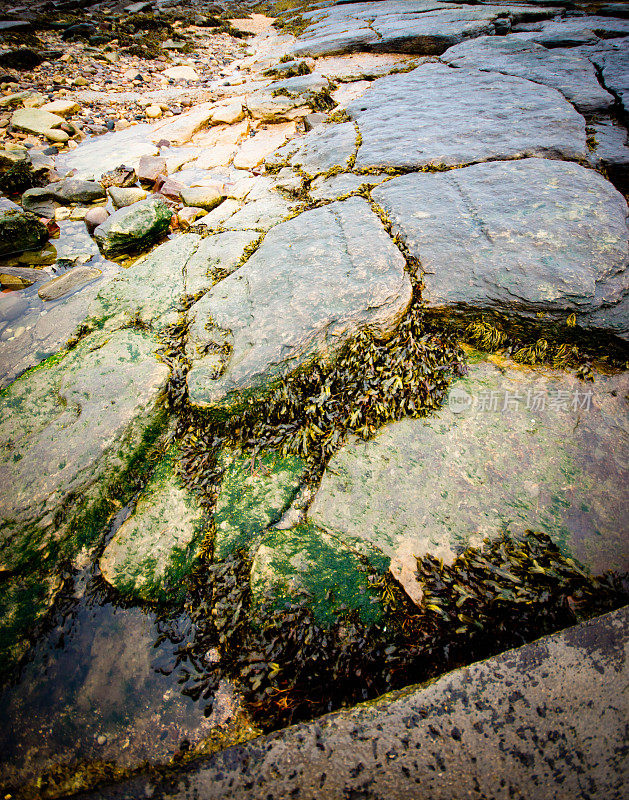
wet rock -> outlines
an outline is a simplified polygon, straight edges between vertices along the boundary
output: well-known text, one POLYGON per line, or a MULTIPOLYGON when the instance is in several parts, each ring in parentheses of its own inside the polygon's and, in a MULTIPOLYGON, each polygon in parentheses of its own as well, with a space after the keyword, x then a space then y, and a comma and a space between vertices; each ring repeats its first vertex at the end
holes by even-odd
POLYGON ((371 175, 356 175, 352 173, 343 173, 328 178, 320 177, 311 184, 309 193, 313 198, 331 200, 343 197, 355 192, 362 187, 376 186, 388 178, 386 175, 381 176, 371 175))
POLYGON ((357 168, 396 166, 410 168, 445 165, 456 166, 482 161, 530 155, 572 159, 586 158, 585 122, 557 90, 515 77, 464 69, 453 69, 440 64, 426 64, 409 73, 385 77, 374 82, 361 98, 348 106, 348 114, 357 121, 362 137, 356 161, 357 168))
POLYGON ((352 441, 332 459, 308 515, 313 522, 356 546, 361 541, 376 547, 391 558, 391 569, 412 594, 415 590, 415 557, 427 554, 449 561, 468 545, 479 545, 484 537, 497 537, 506 527, 514 536, 528 529, 546 532, 559 546, 597 572, 611 568, 623 571, 629 566, 629 549, 623 533, 627 510, 623 498, 629 455, 623 437, 627 424, 624 396, 629 388, 625 374, 609 378, 598 375, 594 384, 586 384, 563 372, 537 371, 504 361, 497 365, 485 361, 471 366, 468 377, 453 384, 449 405, 426 420, 406 420, 386 426, 371 442, 352 441))
POLYGON ((105 335, 98 333, 83 339, 73 350, 20 377, 5 390, 0 398, 0 487, 3 526, 0 538, 0 562, 3 571, 24 570, 40 587, 39 591, 1 592, 0 645, 4 655, 15 650, 20 640, 48 607, 60 585, 55 575, 59 565, 95 545, 114 500, 121 501, 128 490, 124 474, 133 465, 139 465, 164 422, 163 397, 169 370, 153 356, 159 342, 145 332, 128 329, 105 335))
POLYGON ((221 203, 224 198, 224 192, 218 186, 211 186, 207 187, 184 187, 181 191, 181 196, 183 203, 187 206, 199 207, 210 211, 221 203))
POLYGON ((23 108, 15 111, 11 118, 11 124, 13 128, 35 134, 46 135, 53 129, 58 128, 65 123, 64 117, 43 110, 34 108, 23 108))
POLYGON ((94 235, 103 254, 107 256, 117 255, 128 252, 138 251, 159 239, 168 231, 173 212, 164 202, 158 199, 147 199, 127 208, 123 208, 115 212, 103 223, 95 229, 94 235))
POLYGON ((102 274, 101 270, 94 267, 82 266, 70 270, 67 272, 46 282, 38 290, 39 298, 45 301, 56 300, 90 282, 102 274))
POLYGON ((309 175, 316 175, 336 167, 344 169, 348 168, 350 159, 355 156, 357 147, 357 135, 355 127, 351 122, 320 126, 302 138, 291 141, 274 153, 272 157, 267 158, 267 165, 272 166, 288 163, 294 168, 299 167, 309 175))
POLYGON ((215 529, 214 554, 215 561, 223 560, 231 553, 240 548, 250 549, 256 546, 262 533, 280 519, 285 510, 289 507, 306 475, 307 463, 295 456, 283 457, 271 450, 254 456, 224 449, 219 458, 219 467, 224 470, 220 491, 214 514, 215 529))
POLYGON ((54 199, 62 203, 92 203, 97 201, 106 199, 106 192, 100 184, 95 182, 76 179, 67 179, 58 183, 49 185, 46 189, 50 191, 54 199))
POLYGON ((85 223, 89 232, 93 233, 98 226, 104 223, 109 216, 109 212, 103 207, 97 207, 88 210, 84 218, 85 223))
POLYGON ((37 249, 43 245, 49 238, 49 232, 45 225, 39 221, 35 215, 17 210, 9 209, 0 212, 0 256, 37 249))
POLYGON ((104 579, 125 596, 146 601, 174 601, 185 592, 182 581, 198 562, 204 531, 204 514, 196 498, 184 485, 177 472, 177 454, 175 448, 171 448, 156 468, 140 496, 132 514, 116 532, 101 556, 99 564, 104 579))
POLYGON ((250 231, 229 231, 206 237, 200 240, 198 247, 186 264, 185 291, 187 295, 194 295, 198 292, 207 290, 215 283, 233 273, 238 267, 245 251, 249 247, 258 239, 259 233, 250 231))
POLYGON ((147 198, 147 192, 142 189, 135 187, 110 187, 109 194, 116 209, 127 207, 147 198))
POLYGON ((365 200, 351 199, 307 212, 278 226, 268 233, 259 249, 238 271, 213 287, 190 311, 191 324, 187 352, 193 364, 188 376, 189 397, 194 404, 229 409, 249 398, 267 392, 280 377, 306 365, 318 355, 332 359, 350 336, 362 329, 371 329, 378 337, 390 335, 412 299, 410 282, 404 270, 404 261, 365 200), (230 354, 225 365, 218 364, 207 348, 230 345, 230 354))
POLYGON ((611 46, 608 42, 600 53, 594 53, 590 55, 591 59, 601 71, 602 81, 605 87, 619 99, 625 113, 629 113, 629 39, 624 39, 617 45, 611 46))
POLYGON ((594 68, 588 59, 568 52, 549 51, 539 44, 502 37, 490 36, 468 41, 449 49, 442 57, 445 62, 455 67, 477 68, 488 71, 511 75, 547 85, 559 90, 579 111, 586 113, 608 110, 615 102, 613 97, 600 86, 594 68))
POLYGON ((329 88, 329 81, 318 73, 312 73, 305 76, 298 76, 281 81, 273 82, 267 87, 251 94, 247 99, 247 107, 253 118, 268 121, 290 120, 309 112, 304 112, 303 107, 307 105, 314 95, 329 88))
POLYGON ((23 193, 21 198, 22 206, 24 210, 35 214, 41 217, 54 218, 55 212, 59 204, 54 201, 52 192, 47 188, 32 188, 23 193))
POLYGON ((396 178, 373 191, 372 196, 389 213, 394 228, 423 266, 424 300, 430 308, 492 308, 508 314, 534 315, 543 312, 551 318, 562 319, 575 312, 579 326, 604 329, 629 338, 629 315, 622 325, 611 312, 615 308, 627 310, 629 247, 627 237, 627 206, 623 197, 600 174, 572 163, 526 158, 519 161, 486 163, 438 174, 417 174, 396 178))
MULTIPOLYGON (((334 611, 342 606, 346 609, 357 612, 364 623, 374 622, 382 613, 380 605, 370 601, 376 594, 369 591, 369 583, 357 554, 337 539, 311 525, 301 525, 288 530, 270 530, 265 534, 253 560, 250 578, 253 604, 263 603, 268 596, 274 597, 277 606, 306 597, 319 624, 331 623, 334 619, 334 611)), ((380 562, 385 570, 386 558, 381 558, 380 562)))
POLYGON ((590 155, 590 162, 599 169, 603 169, 619 191, 624 194, 629 193, 629 147, 627 143, 627 129, 609 120, 598 120, 591 123, 591 128, 595 141, 594 151, 590 155))
POLYGON ((265 231, 287 218, 292 212, 297 207, 277 194, 268 194, 270 196, 249 202, 241 209, 237 211, 222 222, 224 227, 234 230, 248 230, 265 231))

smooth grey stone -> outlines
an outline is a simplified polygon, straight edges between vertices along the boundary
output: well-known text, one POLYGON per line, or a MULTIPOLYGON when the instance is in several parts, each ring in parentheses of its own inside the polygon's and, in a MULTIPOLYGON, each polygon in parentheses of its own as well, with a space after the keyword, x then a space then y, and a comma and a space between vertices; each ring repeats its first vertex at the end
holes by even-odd
POLYGON ((364 199, 351 199, 309 211, 276 227, 267 234, 261 246, 238 271, 216 285, 189 310, 191 322, 187 350, 192 366, 188 376, 189 397, 193 404, 229 410, 237 407, 248 398, 265 394, 284 375, 304 366, 319 356, 332 360, 346 341, 361 329, 369 329, 379 336, 386 336, 394 330, 411 301, 411 284, 404 269, 405 261, 364 199), (217 360, 216 348, 227 344, 231 348, 226 360, 217 360))
POLYGON ((426 64, 408 73, 384 77, 374 82, 364 95, 349 105, 347 111, 357 122, 363 139, 356 160, 356 168, 385 167, 459 166, 481 161, 528 156, 575 159, 586 158, 585 121, 557 90, 515 77, 466 69, 454 69, 441 64, 426 64))
POLYGON ((506 162, 493 162, 441 173, 404 175, 374 189, 371 196, 386 210, 397 232, 423 267, 423 298, 429 308, 484 308, 528 316, 543 313, 560 320, 575 312, 578 326, 603 329, 629 339, 629 315, 620 321, 609 311, 616 306, 627 309, 629 251, 626 201, 608 181, 595 171, 573 163, 540 159, 526 159, 506 162))
POLYGON ((99 183, 71 178, 45 187, 51 194, 53 198, 61 203, 90 203, 101 200, 106 199, 107 195, 105 190, 99 183))
POLYGON ((295 168, 299 167, 303 172, 313 176, 337 167, 347 169, 351 158, 356 154, 357 144, 357 133, 354 124, 350 122, 345 123, 324 125, 319 126, 299 139, 294 139, 281 147, 272 155, 266 159, 266 164, 271 166, 289 163, 291 167, 295 168))
POLYGON ((510 37, 483 36, 463 43, 449 49, 442 55, 442 60, 454 67, 477 68, 486 71, 511 75, 547 85, 556 89, 582 113, 608 110, 615 102, 615 98, 602 88, 598 81, 594 67, 587 58, 564 51, 557 53, 535 43, 516 40, 510 37))
POLYGON ((33 213, 41 217, 54 218, 55 210, 59 207, 59 203, 54 201, 52 193, 49 188, 36 188, 27 189, 23 194, 21 200, 23 209, 33 213))
POLYGON ((72 292, 95 279, 102 274, 101 270, 94 267, 84 266, 80 266, 70 270, 65 273, 50 280, 43 284, 38 290, 39 298, 45 301, 49 301, 56 300, 72 292))

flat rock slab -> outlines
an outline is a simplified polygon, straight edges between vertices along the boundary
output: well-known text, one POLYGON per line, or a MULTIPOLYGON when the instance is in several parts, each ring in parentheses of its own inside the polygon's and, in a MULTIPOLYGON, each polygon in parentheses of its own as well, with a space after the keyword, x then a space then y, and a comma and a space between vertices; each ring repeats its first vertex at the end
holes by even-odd
POLYGON ((361 330, 369 329, 379 336, 391 335, 411 301, 411 283, 404 269, 404 259, 365 200, 351 199, 309 211, 272 229, 259 248, 240 270, 219 283, 189 310, 191 321, 187 351, 192 364, 188 379, 190 401, 196 405, 232 410, 250 397, 264 395, 284 376, 310 363, 318 356, 332 359, 349 338, 361 330), (217 359, 217 352, 226 347, 230 348, 226 360, 217 359))
POLYGON ((626 690, 629 668, 626 656, 629 611, 625 608, 445 675, 423 687, 407 689, 378 700, 285 729, 193 763, 186 772, 161 780, 143 776, 117 787, 103 788, 88 795, 93 800, 122 800, 149 795, 156 800, 228 799, 265 800, 270 796, 309 800, 323 796, 328 800, 391 798, 414 800, 420 794, 433 800, 459 800, 477 797, 498 800, 514 797, 553 798, 557 800, 585 800, 591 796, 622 799, 629 779, 629 768, 625 756, 627 713, 620 699, 626 690))
POLYGON ((247 246, 257 239, 258 233, 246 231, 225 233, 203 238, 195 234, 184 234, 164 243, 117 275, 100 290, 97 297, 90 307, 90 318, 97 323, 108 320, 110 325, 117 324, 136 316, 143 322, 157 330, 162 330, 169 325, 177 322, 180 311, 180 300, 185 295, 207 290, 213 283, 231 273, 237 266, 247 246))
POLYGON ((122 165, 136 168, 143 156, 156 156, 159 152, 158 148, 147 138, 155 126, 140 124, 129 129, 106 134, 84 143, 78 148, 67 153, 60 154, 56 159, 56 169, 61 174, 72 172, 75 179, 98 179, 104 174, 122 165))
POLYGON ((107 545, 99 562, 103 578, 125 596, 147 601, 172 601, 183 595, 182 581, 198 562, 204 529, 204 513, 196 498, 184 485, 176 470, 177 453, 173 446, 155 469, 138 500, 133 513, 120 527, 107 545))
POLYGON ((356 168, 389 167, 458 166, 495 159, 534 156, 575 159, 586 158, 585 121, 557 90, 515 77, 460 68, 456 70, 441 64, 424 64, 412 72, 377 79, 361 98, 348 106, 348 114, 357 121, 363 139, 356 160, 356 168))
POLYGON ((329 88, 328 80, 323 76, 314 72, 310 74, 273 82, 267 87, 251 94, 247 99, 247 107, 253 118, 268 121, 290 120, 305 114, 297 110, 303 108, 315 94, 329 88))
POLYGON ((352 441, 331 460, 308 516, 313 523, 352 542, 364 541, 391 557, 391 569, 411 595, 416 591, 415 557, 429 554, 450 561, 469 545, 478 546, 484 537, 496 537, 506 528, 516 536, 528 529, 546 532, 561 548, 598 573, 606 569, 626 570, 629 566, 628 511, 626 500, 629 454, 626 399, 629 383, 626 373, 608 378, 598 375, 594 384, 586 384, 566 373, 520 368, 511 361, 471 364, 469 375, 453 384, 447 407, 425 420, 406 420, 386 426, 371 442, 352 441))
MULTIPOLYGON (((100 332, 85 338, 73 351, 54 357, 16 380, 0 396, 0 479, 1 509, 0 565, 3 572, 19 570, 22 587, 32 580, 45 584, 62 560, 75 558, 82 549, 91 547, 98 537, 101 525, 112 506, 111 492, 118 501, 125 498, 124 472, 144 454, 164 424, 163 396, 169 373, 167 366, 156 360, 157 339, 144 332, 128 329, 106 335, 100 332)), ((13 592, 4 583, 0 598, 1 610, 0 649, 11 646, 16 638, 45 608, 51 597, 40 597, 35 604, 28 592, 13 592)))
POLYGON ((15 111, 11 118, 11 124, 15 129, 37 134, 44 134, 53 129, 58 128, 66 121, 63 117, 45 110, 32 108, 23 108, 15 111))
POLYGON ((579 18, 568 17, 564 20, 556 21, 546 21, 528 26, 521 26, 531 28, 527 31, 521 31, 511 34, 514 38, 536 42, 548 48, 559 47, 566 47, 597 42, 599 38, 607 39, 629 35, 629 19, 616 19, 608 17, 584 16, 579 18))
MULTIPOLYGON (((267 600, 278 607, 308 598, 316 620, 321 625, 335 620, 335 611, 341 612, 341 606, 358 612, 364 623, 374 622, 381 616, 382 608, 376 601, 377 595, 369 590, 368 576, 356 553, 337 539, 311 525, 302 525, 286 530, 270 530, 265 534, 253 560, 250 579, 254 604, 260 604, 267 600)), ((381 567, 386 568, 383 558, 381 567)))
POLYGON ((275 452, 263 452, 254 456, 226 449, 219 454, 219 466, 223 471, 222 482, 214 513, 215 535, 213 556, 218 562, 240 548, 255 550, 264 531, 280 520, 296 496, 307 474, 307 464, 296 456, 283 457, 275 452))
POLYGON ((357 132, 355 126, 350 122, 337 124, 321 125, 301 138, 289 142, 266 160, 267 165, 271 167, 289 163, 293 168, 299 168, 308 175, 314 176, 334 168, 347 169, 351 158, 355 156, 357 148, 357 132))
POLYGON ((556 89, 582 113, 610 110, 616 99, 600 86, 593 64, 586 58, 566 51, 549 51, 540 44, 516 40, 510 37, 483 36, 460 44, 447 50, 441 58, 452 66, 478 69, 511 75, 546 85, 556 89))
POLYGON ((601 70, 602 80, 606 88, 618 98, 626 114, 629 110, 629 39, 623 39, 619 44, 612 47, 607 43, 601 54, 592 54, 591 59, 601 70))
POLYGON ((528 159, 517 161, 487 163, 437 174, 415 174, 393 179, 371 193, 390 216, 395 230, 423 265, 424 299, 430 308, 494 308, 509 314, 531 315, 542 311, 561 320, 575 312, 579 326, 605 329, 625 338, 629 336, 627 305, 629 252, 626 201, 600 174, 572 163, 540 159, 528 159))

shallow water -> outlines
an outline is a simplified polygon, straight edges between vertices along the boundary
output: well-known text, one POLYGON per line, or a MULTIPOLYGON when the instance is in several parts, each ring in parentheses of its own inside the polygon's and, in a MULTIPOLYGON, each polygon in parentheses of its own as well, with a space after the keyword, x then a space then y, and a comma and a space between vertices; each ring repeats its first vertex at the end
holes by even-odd
MULTIPOLYGON (((186 644, 194 636, 194 627, 185 615, 160 617, 154 609, 118 606, 102 583, 96 566, 77 573, 63 592, 47 634, 42 635, 19 676, 0 689, 0 785, 9 786, 29 781, 56 765, 75 766, 81 762, 110 760, 122 767, 134 768, 146 761, 157 763, 169 761, 185 740, 193 747, 207 738, 214 729, 233 718, 240 703, 232 686, 224 681, 211 701, 194 701, 181 694, 179 683, 186 644)), ((129 511, 125 508, 110 527, 110 536, 129 511)))

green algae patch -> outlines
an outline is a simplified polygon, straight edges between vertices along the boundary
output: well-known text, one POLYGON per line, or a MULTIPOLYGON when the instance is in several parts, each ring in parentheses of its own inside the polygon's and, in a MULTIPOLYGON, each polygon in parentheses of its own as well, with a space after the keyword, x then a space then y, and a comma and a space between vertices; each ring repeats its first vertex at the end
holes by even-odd
POLYGON ((20 639, 50 605, 57 590, 31 593, 12 590, 13 580, 26 587, 36 574, 44 586, 61 586, 55 578, 66 564, 85 560, 98 541, 109 513, 131 497, 147 467, 147 458, 167 423, 164 398, 169 369, 155 358, 158 340, 144 331, 127 329, 107 335, 103 331, 85 337, 74 349, 50 360, 20 377, 0 395, 0 572, 6 575, 0 587, 4 611, 0 621, 1 652, 7 654, 20 648, 20 639))
MULTIPOLYGON (((298 599, 303 600, 311 607, 317 623, 324 625, 333 622, 341 611, 357 611, 363 623, 375 622, 382 616, 382 608, 377 594, 371 587, 367 572, 360 558, 353 552, 313 525, 300 525, 288 530, 271 530, 266 533, 253 560, 251 575, 251 584, 253 603, 260 603, 270 596, 273 604, 278 607, 298 599)), ((382 559, 382 567, 386 568, 386 559, 382 559)))
POLYGON ((146 601, 162 602, 181 599, 184 591, 182 581, 199 562, 205 529, 205 516, 197 499, 184 485, 176 470, 177 452, 173 445, 157 466, 138 499, 134 513, 123 523, 105 549, 99 563, 104 579, 124 595, 146 601))
POLYGON ((260 534, 279 520, 292 502, 305 478, 308 469, 305 461, 294 455, 283 456, 273 451, 267 451, 257 455, 241 454, 233 450, 226 449, 219 455, 219 466, 224 469, 221 487, 216 506, 214 517, 216 529, 214 545, 214 561, 220 561, 239 548, 248 548, 258 540, 260 534))

